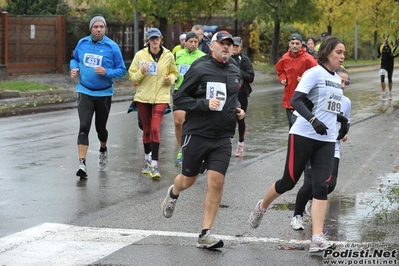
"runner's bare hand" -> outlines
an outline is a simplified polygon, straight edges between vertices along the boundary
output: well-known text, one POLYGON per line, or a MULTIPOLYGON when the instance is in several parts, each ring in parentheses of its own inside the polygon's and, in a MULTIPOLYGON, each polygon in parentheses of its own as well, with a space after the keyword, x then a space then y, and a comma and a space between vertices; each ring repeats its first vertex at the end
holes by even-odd
POLYGON ((210 100, 209 98, 209 109, 212 110, 216 110, 218 107, 220 103, 220 100, 219 100, 215 98, 211 98, 210 100))
POLYGON ((105 76, 106 72, 106 69, 103 67, 96 67, 95 69, 95 73, 100 75, 105 76))
POLYGON ((243 109, 239 108, 237 108, 236 111, 238 119, 241 120, 245 118, 245 111, 243 109))
POLYGON ((70 76, 73 78, 77 77, 79 74, 79 69, 77 68, 75 68, 70 71, 70 76))

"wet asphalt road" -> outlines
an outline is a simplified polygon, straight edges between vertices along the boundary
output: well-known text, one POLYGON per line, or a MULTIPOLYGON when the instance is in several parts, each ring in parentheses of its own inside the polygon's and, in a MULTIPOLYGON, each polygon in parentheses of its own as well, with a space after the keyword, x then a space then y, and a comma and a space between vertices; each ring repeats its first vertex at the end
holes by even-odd
MULTIPOLYGON (((128 102, 113 103, 108 125, 109 133, 109 167, 103 172, 97 171, 98 143, 93 127, 90 134, 90 147, 87 160, 89 179, 80 181, 75 175, 77 164, 76 136, 78 128, 77 109, 70 109, 19 116, 1 118, 0 149, 0 221, 0 238, 44 223, 59 223, 85 226, 168 231, 197 233, 201 229, 203 198, 206 182, 204 176, 179 199, 178 209, 174 217, 168 220, 163 218, 159 209, 163 197, 179 170, 173 162, 177 150, 172 115, 166 115, 163 122, 160 161, 161 180, 155 181, 140 172, 143 161, 143 150, 141 142, 141 132, 138 128, 136 114, 126 114, 128 102)), ((258 198, 262 198, 266 189, 282 173, 284 160, 284 148, 286 144, 288 127, 284 110, 280 105, 282 94, 281 86, 277 84, 257 85, 251 95, 247 117, 246 151, 243 158, 232 158, 226 181, 225 194, 214 229, 216 234, 261 237, 275 237, 305 241, 309 238, 309 231, 293 232, 289 225, 289 218, 296 189, 273 205, 272 232, 265 226, 254 232, 245 223, 247 216, 258 198), (232 215, 240 212, 240 216, 232 215)), ((193 248, 193 238, 148 237, 137 247, 127 247, 110 258, 102 259, 101 263, 124 264, 135 254, 138 263, 133 265, 143 265, 153 260, 154 265, 170 252, 169 241, 178 246, 178 254, 190 254, 192 260, 198 259, 208 261, 207 265, 239 265, 240 257, 253 255, 252 265, 269 265, 262 263, 264 256, 279 257, 275 253, 276 245, 268 243, 265 247, 254 242, 230 244, 226 250, 209 256, 218 257, 219 263, 213 264, 207 254, 193 248), (235 254, 226 262, 221 259, 220 255, 234 250, 235 254), (152 260, 139 254, 153 254, 155 248, 157 255, 152 255, 152 260)), ((387 111, 395 101, 381 101, 378 77, 376 71, 351 74, 352 83, 344 93, 352 100, 352 123, 355 130, 356 124, 387 111)), ((369 233, 368 238, 359 236, 359 220, 344 214, 342 205, 352 206, 344 209, 356 216, 363 216, 364 212, 353 210, 357 205, 352 192, 337 189, 337 195, 333 195, 330 204, 331 217, 326 222, 326 228, 336 241, 385 241, 381 235, 369 233), (339 226, 331 220, 341 220, 339 226)), ((300 244, 278 245, 276 250, 294 250, 286 258, 278 260, 284 265, 300 254, 305 254, 302 241, 300 244)), ((375 189, 378 183, 359 180, 356 191, 370 197, 367 191, 375 189)), ((313 264, 314 260, 307 258, 304 263, 313 264)), ((394 75, 394 82, 398 82, 398 75, 394 75)), ((237 140, 233 141, 235 149, 237 140)))

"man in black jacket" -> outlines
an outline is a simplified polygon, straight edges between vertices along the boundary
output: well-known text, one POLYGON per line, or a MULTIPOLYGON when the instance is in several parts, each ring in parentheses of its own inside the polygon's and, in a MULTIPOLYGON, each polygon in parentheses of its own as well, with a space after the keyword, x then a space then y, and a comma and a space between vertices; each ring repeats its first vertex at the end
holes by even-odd
POLYGON ((233 37, 226 31, 220 31, 213 36, 210 46, 212 52, 210 57, 192 65, 186 75, 181 87, 174 95, 174 104, 181 110, 186 110, 186 118, 183 126, 182 143, 182 170, 168 190, 166 197, 162 205, 162 214, 169 219, 173 214, 176 202, 180 192, 192 186, 198 177, 201 165, 204 160, 207 166, 207 190, 205 201, 202 231, 198 238, 197 247, 211 249, 224 247, 223 241, 210 234, 210 230, 216 217, 221 200, 225 175, 229 164, 232 151, 232 145, 231 140, 234 136, 237 118, 242 120, 246 113, 241 109, 237 98, 240 85, 240 72, 238 68, 229 62, 232 53, 233 37))
MULTIPOLYGON (((254 80, 255 73, 251 62, 249 58, 241 53, 242 47, 242 39, 238 36, 233 38, 234 42, 233 47, 233 53, 232 58, 237 62, 240 69, 242 80, 242 86, 239 91, 238 97, 239 103, 240 101, 241 107, 245 113, 247 112, 248 102, 248 98, 252 90, 250 83, 252 83, 254 80)), ((244 151, 244 138, 246 130, 245 118, 237 121, 238 125, 238 129, 239 137, 237 148, 235 152, 235 156, 238 157, 242 156, 244 151)))

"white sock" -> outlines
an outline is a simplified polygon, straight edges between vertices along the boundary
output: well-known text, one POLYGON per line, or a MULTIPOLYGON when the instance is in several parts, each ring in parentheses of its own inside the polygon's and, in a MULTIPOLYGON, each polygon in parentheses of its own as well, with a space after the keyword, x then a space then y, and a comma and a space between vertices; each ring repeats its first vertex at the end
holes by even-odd
POLYGON ((258 209, 262 212, 266 212, 267 208, 263 208, 262 205, 262 204, 261 202, 258 206, 258 209))
POLYGON ((244 146, 244 142, 238 142, 239 147, 240 146, 244 146))
POLYGON ((157 165, 157 160, 152 160, 151 165, 152 167, 156 167, 158 164, 157 165))
POLYGON ((145 159, 147 160, 151 160, 151 153, 147 154, 145 154, 145 159))
POLYGON ((316 241, 314 240, 322 235, 321 234, 316 234, 312 236, 312 241, 316 241))

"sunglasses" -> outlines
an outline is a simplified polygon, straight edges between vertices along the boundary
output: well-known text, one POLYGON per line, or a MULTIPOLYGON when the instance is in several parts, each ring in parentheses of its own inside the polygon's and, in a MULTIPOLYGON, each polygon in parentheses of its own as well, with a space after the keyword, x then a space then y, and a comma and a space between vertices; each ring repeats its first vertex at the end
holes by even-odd
POLYGON ((348 78, 348 79, 345 83, 346 87, 348 85, 350 85, 350 78, 348 78))

